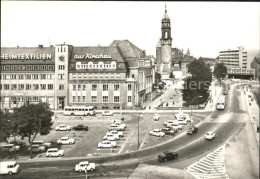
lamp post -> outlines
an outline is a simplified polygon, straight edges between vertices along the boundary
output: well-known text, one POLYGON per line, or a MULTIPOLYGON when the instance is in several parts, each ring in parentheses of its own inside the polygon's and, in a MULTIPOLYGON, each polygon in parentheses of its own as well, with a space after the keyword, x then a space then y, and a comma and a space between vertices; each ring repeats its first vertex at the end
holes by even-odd
MULTIPOLYGON (((200 95, 201 96, 197 96, 192 99, 191 103, 193 103, 194 99, 204 97, 200 95)), ((191 107, 191 118, 190 125, 192 125, 192 120, 193 122, 192 117, 192 105, 191 107)))
POLYGON ((139 132, 140 134, 139 128, 140 124, 139 126, 139 117, 142 116, 143 112, 142 113, 138 113, 138 141, 137 146, 138 144, 138 151, 139 149, 140 145, 139 132))

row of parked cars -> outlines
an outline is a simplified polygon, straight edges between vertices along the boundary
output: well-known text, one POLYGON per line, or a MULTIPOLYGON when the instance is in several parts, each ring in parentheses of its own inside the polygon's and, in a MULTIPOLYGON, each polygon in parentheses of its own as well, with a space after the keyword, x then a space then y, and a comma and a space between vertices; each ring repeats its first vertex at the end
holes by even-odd
MULTIPOLYGON (((186 122, 191 122, 191 120, 188 114, 181 113, 177 113, 176 115, 175 113, 175 120, 167 120, 163 125, 164 127, 160 129, 154 129, 149 132, 149 134, 154 136, 163 137, 166 135, 173 135, 179 131, 177 130, 182 130, 183 128, 182 124, 183 125, 185 125, 188 123, 186 122)), ((154 114, 153 120, 157 121, 159 120, 159 114, 154 114)))
POLYGON ((121 120, 115 120, 109 127, 109 133, 108 131, 104 137, 103 136, 103 141, 98 143, 98 148, 113 148, 117 146, 116 142, 114 142, 120 139, 120 138, 124 136, 123 132, 126 128, 126 124, 123 124, 121 120))

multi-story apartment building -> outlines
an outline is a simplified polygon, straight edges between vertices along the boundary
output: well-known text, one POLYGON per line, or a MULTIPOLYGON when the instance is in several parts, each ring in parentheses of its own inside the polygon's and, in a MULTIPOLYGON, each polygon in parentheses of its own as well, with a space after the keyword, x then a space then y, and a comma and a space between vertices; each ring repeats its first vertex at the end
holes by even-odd
POLYGON ((248 57, 248 52, 242 47, 238 47, 238 49, 236 50, 232 50, 220 51, 219 54, 219 63, 223 63, 228 69, 228 75, 229 77, 244 78, 253 78, 254 74, 254 70, 252 68, 251 70, 250 63, 248 57))
POLYGON ((103 47, 99 46, 95 47, 76 47, 67 44, 63 44, 47 47, 40 46, 29 48, 25 47, 5 48, 1 48, 1 83, 0 87, 1 91, 1 108, 15 108, 27 103, 49 102, 51 109, 62 109, 68 105, 82 105, 93 106, 97 109, 125 109, 137 105, 141 105, 150 93, 154 82, 154 66, 151 61, 151 59, 146 56, 145 51, 141 50, 128 41, 115 41, 109 46, 103 47))

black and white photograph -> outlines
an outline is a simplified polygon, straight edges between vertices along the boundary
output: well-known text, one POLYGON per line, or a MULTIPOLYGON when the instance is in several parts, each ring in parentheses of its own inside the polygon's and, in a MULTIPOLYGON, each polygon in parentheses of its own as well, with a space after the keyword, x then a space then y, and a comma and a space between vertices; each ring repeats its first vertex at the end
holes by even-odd
POLYGON ((259 179, 259 160, 260 50, 260 2, 212 1, 55 1, 15 1, 1 0, 0 117, 0 179, 176 179, 259 179))

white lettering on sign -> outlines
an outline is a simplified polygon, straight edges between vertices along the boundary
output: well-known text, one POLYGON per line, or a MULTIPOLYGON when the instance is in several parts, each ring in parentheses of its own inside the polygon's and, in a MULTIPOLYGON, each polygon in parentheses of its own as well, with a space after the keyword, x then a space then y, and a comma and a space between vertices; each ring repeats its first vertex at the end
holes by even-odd
POLYGON ((94 55, 90 53, 91 54, 79 55, 74 55, 74 59, 112 59, 112 56, 110 55, 106 55, 100 54, 94 55))
POLYGON ((1 54, 1 59, 6 60, 21 60, 19 59, 26 60, 24 59, 31 60, 50 60, 52 59, 52 55, 50 54, 1 54))

